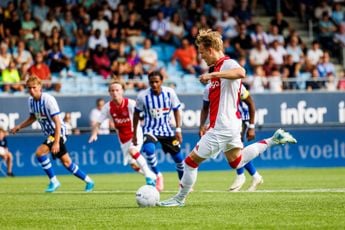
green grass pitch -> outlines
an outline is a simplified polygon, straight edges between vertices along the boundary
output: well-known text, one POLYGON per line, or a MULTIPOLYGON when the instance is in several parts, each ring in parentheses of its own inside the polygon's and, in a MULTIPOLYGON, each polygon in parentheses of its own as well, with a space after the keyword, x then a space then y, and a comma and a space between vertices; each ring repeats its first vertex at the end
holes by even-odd
MULTIPOLYGON (((226 191, 234 177, 234 171, 204 171, 200 170, 197 183, 187 200, 185 207, 162 208, 164 207, 139 208, 135 201, 135 191, 144 183, 144 179, 141 175, 133 173, 125 174, 91 175, 97 184, 93 193, 83 193, 84 183, 70 175, 64 176, 58 176, 62 185, 56 193, 48 194, 43 192, 48 182, 46 176, 8 178, 0 177, 0 229, 127 229, 265 229, 345 229, 345 168, 311 168, 309 169, 259 170, 265 181, 255 193, 245 192, 231 193, 226 191)), ((178 185, 176 173, 165 173, 165 192, 161 192, 161 199, 168 198, 176 193, 178 185)), ((247 174, 247 181, 244 190, 249 186, 251 179, 247 174)))

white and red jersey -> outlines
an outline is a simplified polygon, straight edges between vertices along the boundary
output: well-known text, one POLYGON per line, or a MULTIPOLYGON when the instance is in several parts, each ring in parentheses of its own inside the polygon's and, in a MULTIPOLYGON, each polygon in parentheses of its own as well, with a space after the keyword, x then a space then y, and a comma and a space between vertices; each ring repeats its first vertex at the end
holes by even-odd
MULTIPOLYGON (((134 110, 136 103, 134 100, 128 98, 124 98, 121 104, 117 105, 114 101, 110 101, 106 103, 102 109, 101 114, 98 119, 99 124, 100 123, 104 120, 108 118, 111 118, 114 122, 114 124, 118 134, 120 142, 123 144, 131 140, 133 136, 133 116, 134 110)), ((139 124, 138 123, 137 132, 143 133, 142 132, 142 131, 139 124)))
MULTIPOLYGON (((237 79, 233 80, 215 77, 211 79, 211 81, 207 87, 204 92, 204 100, 210 102, 209 109, 209 116, 210 124, 209 128, 212 128, 216 130, 220 130, 237 129, 241 127, 241 115, 239 109, 240 98, 241 90, 241 79, 237 79)), ((229 59, 229 57, 223 57, 215 63, 213 71, 218 72, 241 67, 235 60, 229 59)))

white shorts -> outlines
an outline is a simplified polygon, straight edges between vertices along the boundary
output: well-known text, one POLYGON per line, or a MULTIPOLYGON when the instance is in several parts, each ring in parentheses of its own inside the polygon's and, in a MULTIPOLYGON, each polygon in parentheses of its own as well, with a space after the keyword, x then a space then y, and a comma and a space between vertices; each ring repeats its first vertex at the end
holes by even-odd
POLYGON ((199 157, 207 159, 210 158, 216 158, 221 151, 225 152, 230 150, 234 148, 243 148, 243 144, 241 140, 241 129, 238 129, 222 131, 210 129, 201 138, 193 150, 199 157))
POLYGON ((136 147, 138 151, 140 151, 143 143, 143 138, 139 138, 138 136, 138 144, 135 146, 133 145, 132 140, 129 141, 125 143, 120 143, 120 145, 123 155, 123 165, 126 166, 129 162, 130 164, 135 163, 135 161, 131 156, 129 153, 130 148, 132 147, 136 147))
POLYGON ((4 156, 6 153, 6 149, 4 147, 0 147, 0 156, 4 156))

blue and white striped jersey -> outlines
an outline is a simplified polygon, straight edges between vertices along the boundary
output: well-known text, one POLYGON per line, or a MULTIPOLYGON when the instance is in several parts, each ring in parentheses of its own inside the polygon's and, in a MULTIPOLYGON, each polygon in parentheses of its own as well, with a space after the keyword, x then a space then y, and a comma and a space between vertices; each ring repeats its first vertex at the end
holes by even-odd
POLYGON ((242 101, 244 100, 250 95, 249 91, 246 88, 242 83, 241 88, 241 96, 240 94, 241 99, 239 109, 241 113, 242 120, 245 121, 249 121, 250 117, 248 105, 244 102, 242 101))
POLYGON ((54 116, 59 116, 59 118, 61 122, 61 136, 65 137, 66 133, 66 128, 64 123, 60 115, 60 110, 56 100, 55 97, 52 96, 46 93, 42 93, 40 100, 35 100, 31 95, 28 100, 29 112, 34 115, 36 119, 39 123, 43 132, 46 136, 53 135, 54 137, 55 129, 55 124, 52 118, 54 116))
POLYGON ((170 114, 172 110, 178 110, 181 104, 174 90, 168 87, 162 86, 162 91, 160 95, 155 95, 151 90, 151 88, 141 91, 137 97, 135 111, 144 113, 144 118, 143 133, 145 134, 149 133, 158 136, 174 136, 174 133, 170 125, 170 114))

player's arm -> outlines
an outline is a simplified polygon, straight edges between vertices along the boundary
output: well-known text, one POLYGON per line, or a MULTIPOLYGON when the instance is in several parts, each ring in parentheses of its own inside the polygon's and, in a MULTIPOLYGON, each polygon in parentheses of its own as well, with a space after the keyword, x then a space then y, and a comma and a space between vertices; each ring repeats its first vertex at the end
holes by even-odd
POLYGON ((54 115, 52 118, 53 122, 55 123, 54 138, 53 144, 51 150, 52 153, 58 153, 60 151, 60 147, 61 129, 61 121, 59 115, 54 115))
POLYGON ((208 116, 209 108, 209 101, 205 101, 204 99, 203 104, 200 115, 200 119, 199 134, 200 137, 204 135, 207 129, 206 125, 205 124, 208 116))
MULTIPOLYGON (((140 111, 139 111, 136 109, 135 108, 133 115, 133 130, 138 130, 137 129, 140 117, 140 111)), ((132 141, 134 145, 137 145, 137 132, 134 131, 133 134, 133 136, 132 141)))
POLYGON ((180 109, 175 109, 173 110, 176 124, 175 135, 177 139, 181 144, 182 142, 182 134, 181 123, 182 125, 181 120, 181 114, 180 109))
POLYGON ((245 78, 245 69, 242 67, 235 67, 237 68, 232 68, 227 70, 223 70, 218 72, 207 73, 203 74, 199 77, 199 80, 203 83, 207 83, 210 79, 215 77, 218 78, 222 78, 232 80, 241 79, 245 78))
POLYGON ((248 141, 253 140, 255 137, 255 104, 253 98, 249 95, 244 99, 241 100, 244 102, 248 105, 249 117, 249 123, 247 132, 246 136, 248 141))
POLYGON ((24 128, 30 125, 35 121, 36 121, 36 119, 34 115, 35 114, 30 114, 30 116, 24 121, 10 130, 11 133, 14 134, 19 131, 19 130, 24 128))
POLYGON ((92 128, 91 135, 89 139, 88 143, 93 143, 91 142, 97 141, 98 137, 98 133, 101 123, 97 122, 93 122, 92 128))

